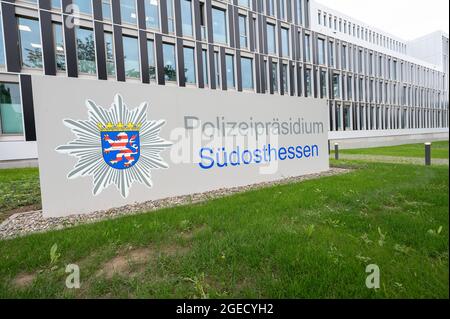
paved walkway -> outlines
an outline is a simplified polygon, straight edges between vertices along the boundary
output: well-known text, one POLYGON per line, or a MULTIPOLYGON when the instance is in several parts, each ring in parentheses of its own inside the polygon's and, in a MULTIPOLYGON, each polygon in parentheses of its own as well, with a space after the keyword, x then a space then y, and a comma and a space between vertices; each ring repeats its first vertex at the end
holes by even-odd
MULTIPOLYGON (((389 156, 379 155, 354 154, 353 154, 340 154, 339 157, 340 159, 349 160, 361 160, 375 162, 399 163, 404 163, 422 165, 426 164, 424 158, 412 157, 389 156)), ((432 165, 449 165, 449 159, 432 159, 432 165)), ((334 158, 333 154, 330 158, 334 158)))

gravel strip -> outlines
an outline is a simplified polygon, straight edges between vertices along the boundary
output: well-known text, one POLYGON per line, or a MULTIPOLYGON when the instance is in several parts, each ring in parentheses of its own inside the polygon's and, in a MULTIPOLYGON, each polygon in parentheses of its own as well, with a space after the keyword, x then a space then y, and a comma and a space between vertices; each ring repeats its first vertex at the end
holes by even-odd
MULTIPOLYGON (((361 160, 373 162, 397 163, 403 163, 421 165, 425 165, 425 159, 418 157, 409 157, 391 156, 379 155, 357 154, 339 154, 339 159, 356 160, 361 160)), ((449 165, 449 159, 432 159, 432 165, 449 165)), ((334 155, 331 157, 334 158, 334 155)))
POLYGON ((352 170, 340 168, 332 168, 328 171, 320 173, 282 179, 277 181, 254 184, 246 186, 220 189, 203 193, 168 198, 136 204, 128 205, 123 207, 87 214, 75 215, 64 217, 60 217, 44 218, 41 211, 14 214, 0 224, 0 240, 9 239, 39 232, 44 232, 52 230, 58 230, 82 224, 86 224, 108 219, 116 218, 122 216, 150 212, 158 209, 172 207, 187 204, 197 203, 216 198, 228 196, 233 194, 275 185, 286 184, 324 177, 347 173, 352 170))

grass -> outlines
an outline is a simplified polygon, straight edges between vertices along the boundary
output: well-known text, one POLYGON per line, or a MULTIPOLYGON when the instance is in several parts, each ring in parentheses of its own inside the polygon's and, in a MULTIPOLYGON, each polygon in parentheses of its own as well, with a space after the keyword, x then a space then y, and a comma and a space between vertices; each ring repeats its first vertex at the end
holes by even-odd
MULTIPOLYGON (((418 157, 423 158, 425 153, 424 144, 420 143, 421 144, 411 144, 395 146, 381 147, 373 148, 359 149, 341 150, 340 152, 343 154, 354 154, 375 155, 390 156, 413 157, 418 157)), ((432 158, 443 159, 449 159, 449 141, 442 141, 438 142, 432 142, 432 158)))
POLYGON ((26 168, 24 169, 8 169, 0 170, 0 222, 7 218, 11 213, 20 211, 23 209, 28 210, 39 209, 41 205, 40 190, 38 168, 26 168))
POLYGON ((449 222, 448 205, 448 166, 423 167, 406 164, 390 164, 338 161, 337 165, 355 168, 351 173, 298 183, 256 190, 198 204, 160 210, 155 212, 14 239, 0 242, 0 298, 79 298, 94 297, 177 298, 264 298, 449 298, 448 229, 449 222), (72 290, 65 288, 65 266, 72 263, 79 264, 81 272, 81 289, 72 290), (381 288, 376 290, 365 288, 367 264, 378 264, 381 275, 381 288), (57 243, 57 250, 50 257, 50 249, 57 243), (115 266, 117 273, 110 273, 115 266))

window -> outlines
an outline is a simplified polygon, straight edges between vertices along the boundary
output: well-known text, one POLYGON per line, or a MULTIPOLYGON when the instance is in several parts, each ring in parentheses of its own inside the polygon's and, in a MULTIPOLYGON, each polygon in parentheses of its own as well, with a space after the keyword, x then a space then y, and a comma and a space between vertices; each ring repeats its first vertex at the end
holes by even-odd
POLYGON ((333 74, 332 82, 333 88, 333 98, 340 98, 340 75, 338 74, 333 74))
POLYGON ((358 53, 358 72, 361 73, 362 73, 363 67, 363 56, 362 58, 363 53, 362 50, 359 50, 358 53))
POLYGON ((275 25, 267 23, 267 40, 268 50, 268 54, 276 54, 276 40, 275 25))
POLYGON ((74 9, 74 13, 76 13, 75 11, 77 10, 78 12, 83 14, 92 15, 92 5, 91 1, 81 0, 72 0, 73 7, 74 9))
POLYGON ((174 20, 175 19, 174 14, 174 5, 173 0, 167 0, 167 11, 168 27, 168 31, 171 33, 173 33, 175 29, 174 20))
POLYGON ((193 84, 197 83, 196 82, 195 63, 194 51, 194 48, 190 47, 184 47, 183 49, 184 59, 184 63, 185 79, 186 83, 193 84))
POLYGON ((305 34, 304 38, 304 42, 305 58, 305 62, 310 62, 311 60, 311 56, 310 39, 310 35, 306 34, 305 34))
POLYGON ((342 69, 347 69, 347 47, 344 45, 342 45, 342 54, 341 56, 342 60, 341 65, 342 63, 342 69))
POLYGON ((279 0, 280 4, 279 9, 280 7, 280 10, 279 15, 280 19, 285 20, 286 18, 286 0, 279 0))
POLYGON ((240 47, 242 48, 246 48, 248 47, 247 36, 247 17, 242 15, 239 15, 239 27, 240 43, 240 47))
POLYGON ((305 97, 307 97, 311 96, 312 88, 311 73, 311 69, 305 69, 305 97))
POLYGON ((61 0, 51 0, 51 6, 52 8, 61 10, 61 0))
POLYGON ((226 12, 223 10, 215 8, 212 8, 213 32, 213 38, 214 42, 226 44, 228 43, 227 25, 226 12))
POLYGON ((172 81, 176 82, 177 80, 176 61, 175 50, 175 46, 174 44, 164 43, 163 46, 164 68, 165 81, 172 81))
POLYGON ((227 84, 227 88, 230 89, 234 89, 235 87, 235 82, 234 63, 234 56, 229 54, 226 54, 226 70, 227 84))
POLYGON ((334 67, 334 43, 331 41, 330 40, 328 47, 328 54, 329 66, 334 67))
MULTIPOLYGON (((122 23, 127 23, 135 25, 137 21, 136 10, 136 4, 135 0, 120 0, 120 5, 121 17, 122 23)), ((81 1, 85 2, 85 0, 81 1)))
POLYGON ((268 0, 267 2, 267 6, 266 10, 268 15, 273 16, 274 16, 275 10, 275 0, 268 0))
POLYGON ((159 29, 159 12, 158 8, 159 4, 159 0, 145 0, 146 27, 152 29, 159 29))
POLYGON ((95 47, 93 34, 92 30, 79 27, 76 27, 77 47, 78 67, 79 73, 91 74, 96 74, 95 51, 95 47))
POLYGON ((278 93, 278 63, 276 62, 272 62, 271 74, 272 86, 272 90, 274 93, 278 93))
POLYGON ((253 62, 251 58, 241 57, 241 69, 242 75, 241 73, 242 83, 242 88, 245 90, 253 90, 254 86, 253 79, 253 62))
POLYGON ((0 82, 0 134, 23 134, 23 121, 21 101, 19 84, 15 83, 8 83, 0 82))
POLYGON ((326 71, 322 70, 320 72, 320 98, 326 98, 327 94, 326 93, 326 71))
POLYGON ((202 54, 203 72, 203 76, 205 85, 208 86, 209 82, 209 74, 208 69, 209 71, 208 64, 208 55, 207 50, 202 50, 202 54))
POLYGON ((42 48, 40 36, 39 21, 18 17, 18 26, 20 38, 21 58, 22 66, 32 68, 42 68, 42 48))
POLYGON ((114 76, 115 74, 115 68, 114 47, 113 36, 111 32, 106 32, 104 33, 105 45, 105 53, 106 59, 107 75, 110 76, 114 76))
POLYGON ((348 106, 344 106, 343 111, 344 129, 345 130, 349 130, 351 126, 350 111, 350 107, 348 106))
POLYGON ((214 67, 216 79, 216 86, 218 89, 221 85, 221 78, 220 57, 219 52, 214 52, 214 67))
POLYGON ((281 28, 281 32, 282 56, 287 57, 289 57, 289 30, 284 28, 281 28))
POLYGON ((352 100, 353 99, 352 92, 352 78, 353 77, 349 76, 347 78, 347 98, 348 100, 352 100))
POLYGON ((102 0, 102 10, 103 20, 107 21, 111 21, 111 0, 102 0))
POLYGON ((123 36, 124 63, 125 69, 125 73, 126 77, 133 78, 140 78, 140 71, 139 50, 138 39, 133 37, 127 36, 123 36))
POLYGON ((325 40, 319 38, 318 41, 318 64, 324 65, 325 63, 325 40))
POLYGON ((155 80, 156 78, 156 66, 154 48, 154 44, 153 40, 147 40, 148 61, 149 72, 149 76, 151 80, 155 80))
POLYGON ((287 95, 289 92, 288 74, 288 65, 286 64, 282 64, 282 70, 283 88, 283 93, 287 95))
POLYGON ((201 2, 200 3, 200 19, 201 35, 201 39, 202 41, 206 41, 207 39, 207 34, 206 17, 206 13, 205 4, 201 2))
POLYGON ((302 0, 295 0, 296 2, 296 10, 295 15, 296 13, 297 22, 298 24, 302 24, 303 19, 302 15, 302 0))
POLYGON ((66 69, 65 55, 64 42, 62 30, 62 25, 58 23, 54 23, 52 24, 53 28, 54 42, 55 55, 56 69, 59 71, 65 71, 66 69))
POLYGON ((193 32, 192 13, 192 1, 190 0, 181 0, 180 7, 181 7, 181 11, 182 27, 183 36, 193 36, 193 32))
POLYGON ((0 66, 6 65, 5 64, 4 48, 3 31, 3 27, 1 11, 0 12, 0 66))
POLYGON ((238 5, 243 6, 245 7, 250 8, 250 0, 238 0, 238 5))

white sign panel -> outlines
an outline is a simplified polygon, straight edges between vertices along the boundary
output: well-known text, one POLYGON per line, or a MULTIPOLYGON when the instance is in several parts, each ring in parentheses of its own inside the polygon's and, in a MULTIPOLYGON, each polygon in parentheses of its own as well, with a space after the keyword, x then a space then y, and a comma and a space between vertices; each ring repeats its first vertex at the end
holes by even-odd
POLYGON ((187 88, 55 77, 32 76, 43 210, 46 217, 86 213, 152 200, 268 181, 329 170, 327 138, 328 116, 325 100, 203 89, 187 88))

